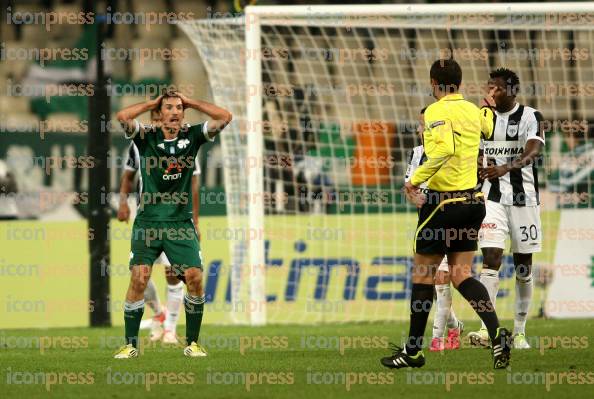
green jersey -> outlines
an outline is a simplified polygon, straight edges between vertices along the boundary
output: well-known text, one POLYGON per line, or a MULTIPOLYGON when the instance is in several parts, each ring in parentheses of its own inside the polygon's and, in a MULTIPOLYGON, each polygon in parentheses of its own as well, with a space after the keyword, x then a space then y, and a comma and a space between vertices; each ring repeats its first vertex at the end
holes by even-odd
POLYGON ((190 219, 192 215, 192 204, 191 181, 195 166, 196 156, 201 145, 208 141, 206 123, 192 126, 184 125, 175 139, 165 139, 163 132, 160 128, 151 126, 144 126, 144 134, 138 133, 132 139, 138 149, 140 161, 140 198, 137 219, 147 221, 177 221, 190 219))

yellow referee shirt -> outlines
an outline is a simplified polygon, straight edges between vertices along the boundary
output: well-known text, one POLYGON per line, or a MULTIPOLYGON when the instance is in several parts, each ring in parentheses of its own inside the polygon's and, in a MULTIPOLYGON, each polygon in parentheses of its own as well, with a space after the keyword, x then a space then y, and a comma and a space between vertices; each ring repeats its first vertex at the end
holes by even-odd
POLYGON ((426 182, 429 189, 442 192, 447 191, 458 191, 472 189, 477 185, 477 161, 481 137, 489 138, 493 130, 493 112, 488 108, 479 109, 476 105, 465 100, 461 94, 451 94, 443 97, 436 102, 428 106, 424 113, 425 129, 423 135, 424 148, 427 159, 415 172, 410 180, 414 187, 426 182))

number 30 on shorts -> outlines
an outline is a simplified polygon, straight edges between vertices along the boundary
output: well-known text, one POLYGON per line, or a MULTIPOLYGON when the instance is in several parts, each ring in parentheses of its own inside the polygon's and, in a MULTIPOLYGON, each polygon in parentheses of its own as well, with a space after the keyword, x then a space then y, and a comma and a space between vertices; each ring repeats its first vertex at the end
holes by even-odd
POLYGON ((538 237, 538 230, 536 225, 532 224, 528 226, 520 226, 521 236, 521 242, 526 242, 530 239, 531 240, 536 240, 538 237))

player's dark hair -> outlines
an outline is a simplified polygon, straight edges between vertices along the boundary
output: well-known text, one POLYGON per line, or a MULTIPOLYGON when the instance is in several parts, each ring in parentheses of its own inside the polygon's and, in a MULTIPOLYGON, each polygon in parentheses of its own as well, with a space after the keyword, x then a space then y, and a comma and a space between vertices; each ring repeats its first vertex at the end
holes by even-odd
POLYGON ((515 96, 518 94, 520 86, 520 82, 519 78, 517 74, 511 70, 506 68, 498 68, 490 73, 489 75, 491 79, 501 78, 506 84, 506 92, 508 96, 515 96))
POLYGON ((180 98, 181 101, 181 98, 175 91, 171 90, 163 90, 162 95, 162 97, 157 108, 160 111, 162 107, 163 103, 164 100, 168 98, 180 98))
POLYGON ((459 89, 462 79, 462 72, 458 63, 452 59, 439 59, 432 64, 430 71, 430 78, 436 81, 439 86, 440 90, 446 93, 457 92, 459 89))

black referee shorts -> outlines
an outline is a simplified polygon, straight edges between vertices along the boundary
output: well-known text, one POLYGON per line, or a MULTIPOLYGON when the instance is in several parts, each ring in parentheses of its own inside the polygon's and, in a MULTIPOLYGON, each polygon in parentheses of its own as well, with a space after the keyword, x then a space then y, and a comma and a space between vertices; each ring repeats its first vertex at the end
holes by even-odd
POLYGON ((427 200, 420 210, 414 245, 414 252, 421 254, 437 254, 444 255, 451 252, 477 251, 478 233, 486 213, 483 192, 472 190, 452 192, 440 192, 427 190, 427 200))

